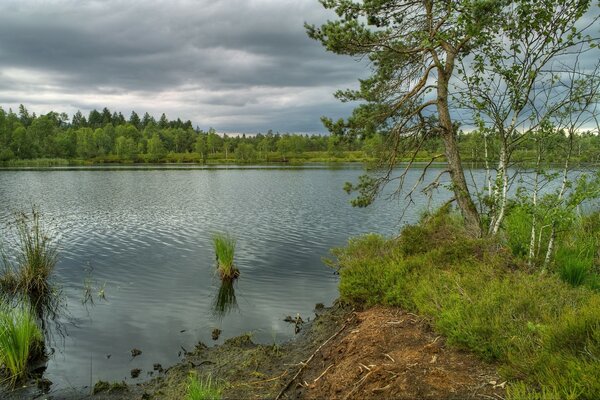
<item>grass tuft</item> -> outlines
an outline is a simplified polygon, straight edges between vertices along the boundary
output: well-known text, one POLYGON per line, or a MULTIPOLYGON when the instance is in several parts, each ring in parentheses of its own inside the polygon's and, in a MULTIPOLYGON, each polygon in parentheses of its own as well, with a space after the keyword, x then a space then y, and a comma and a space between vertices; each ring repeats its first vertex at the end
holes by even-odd
POLYGON ((188 389, 187 393, 186 400, 220 400, 222 397, 222 391, 220 387, 213 381, 210 375, 204 379, 200 379, 195 373, 190 373, 188 384, 188 389))
POLYGON ((215 252, 218 270, 222 279, 233 279, 239 276, 239 271, 234 264, 234 256, 236 243, 235 239, 228 234, 217 233, 212 236, 213 245, 215 252))
POLYGON ((15 220, 18 240, 16 244, 16 267, 7 257, 3 255, 4 267, 4 272, 0 278, 0 286, 5 292, 15 295, 26 295, 32 298, 41 298, 51 293, 52 289, 49 278, 50 278, 58 259, 57 245, 53 237, 43 224, 40 213, 37 209, 33 208, 30 214, 19 212, 15 220))
POLYGON ((43 337, 40 329, 37 324, 33 313, 29 305, 21 304, 15 307, 2 303, 0 306, 0 364, 4 365, 5 369, 8 373, 7 381, 13 386, 18 382, 25 378, 27 373, 27 364, 29 360, 40 355, 43 350, 43 337))

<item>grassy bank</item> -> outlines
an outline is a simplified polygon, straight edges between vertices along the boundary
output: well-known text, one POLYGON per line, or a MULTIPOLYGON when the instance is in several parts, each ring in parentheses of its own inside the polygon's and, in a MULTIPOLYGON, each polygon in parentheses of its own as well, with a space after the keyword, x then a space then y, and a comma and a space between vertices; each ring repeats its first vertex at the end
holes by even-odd
POLYGON ((501 374, 509 381, 508 397, 516 399, 559 398, 563 399, 600 398, 600 294, 586 285, 574 287, 552 271, 542 274, 527 269, 522 261, 496 239, 473 239, 466 234, 458 217, 446 211, 425 218, 420 225, 407 227, 399 238, 389 240, 377 235, 369 235, 351 240, 346 248, 334 250, 340 270, 340 296, 343 301, 368 306, 379 304, 401 307, 428 317, 435 330, 447 337, 449 343, 475 352, 483 358, 501 364, 501 374))

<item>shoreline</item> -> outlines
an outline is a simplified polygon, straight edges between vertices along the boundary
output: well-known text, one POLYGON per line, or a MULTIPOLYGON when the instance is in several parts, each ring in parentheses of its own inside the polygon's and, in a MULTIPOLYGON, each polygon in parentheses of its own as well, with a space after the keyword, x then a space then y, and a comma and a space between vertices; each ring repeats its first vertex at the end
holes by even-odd
POLYGON ((136 399, 181 399, 185 397, 190 373, 203 377, 210 376, 223 387, 223 399, 255 398, 266 399, 310 399, 329 398, 352 399, 391 397, 402 398, 454 399, 468 397, 480 399, 505 395, 505 385, 498 376, 496 365, 485 363, 472 353, 446 346, 444 338, 434 333, 426 319, 393 307, 378 306, 358 311, 337 301, 332 307, 315 310, 315 318, 305 324, 297 337, 281 344, 255 344, 249 333, 228 339, 222 344, 209 347, 201 342, 179 362, 167 368, 157 376, 145 382, 130 384, 123 382, 96 382, 93 391, 89 387, 44 392, 21 389, 8 394, 7 400, 27 398, 115 400, 136 399))

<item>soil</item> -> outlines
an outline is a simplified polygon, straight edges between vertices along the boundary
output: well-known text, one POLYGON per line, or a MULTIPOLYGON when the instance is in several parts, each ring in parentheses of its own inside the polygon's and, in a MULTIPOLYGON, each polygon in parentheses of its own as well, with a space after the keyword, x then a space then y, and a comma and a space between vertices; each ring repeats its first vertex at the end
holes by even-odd
POLYGON ((78 399, 111 400, 138 399, 181 399, 185 397, 187 382, 191 373, 201 377, 209 375, 224 385, 223 399, 362 399, 369 398, 386 399, 424 399, 505 398, 505 391, 494 366, 483 362, 470 353, 447 346, 445 340, 433 332, 425 320, 415 315, 393 308, 377 307, 358 312, 338 305, 328 309, 317 309, 315 319, 305 326, 295 339, 282 345, 266 345, 254 344, 249 334, 230 339, 220 346, 208 347, 201 343, 180 362, 150 381, 135 385, 99 382, 93 395, 89 394, 90 389, 51 393, 46 395, 13 392, 9 398, 78 399))

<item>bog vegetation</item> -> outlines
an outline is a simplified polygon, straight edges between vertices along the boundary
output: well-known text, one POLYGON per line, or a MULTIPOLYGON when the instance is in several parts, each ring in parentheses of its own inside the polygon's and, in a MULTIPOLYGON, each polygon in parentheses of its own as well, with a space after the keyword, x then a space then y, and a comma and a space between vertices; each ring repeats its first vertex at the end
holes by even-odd
MULTIPOLYGON (((569 257, 558 257, 546 271, 528 266, 527 253, 511 245, 510 240, 493 237, 477 238, 470 236, 460 216, 445 207, 435 214, 425 216, 420 224, 406 227, 398 238, 389 240, 374 234, 350 240, 347 247, 334 250, 336 257, 335 266, 340 269, 340 296, 343 301, 366 306, 381 304, 401 307, 429 318, 435 329, 448 338, 449 343, 476 352, 484 359, 500 363, 501 374, 509 381, 509 397, 513 399, 556 398, 600 398, 600 288, 598 284, 600 261, 600 212, 577 217, 570 230, 562 232, 557 238, 558 254, 568 253, 569 257), (574 244, 584 238, 585 244, 574 244)), ((509 238, 516 233, 509 226, 501 237, 509 238)))
POLYGON ((217 269, 220 276, 223 280, 231 280, 239 276, 239 270, 235 267, 234 260, 236 241, 230 234, 217 233, 212 236, 213 245, 216 257, 217 269))
POLYGON ((28 367, 29 362, 42 356, 43 352, 43 335, 38 325, 36 317, 27 301, 23 301, 15 305, 5 299, 1 299, 0 304, 0 366, 4 367, 0 371, 0 382, 13 386, 27 377, 28 367))

